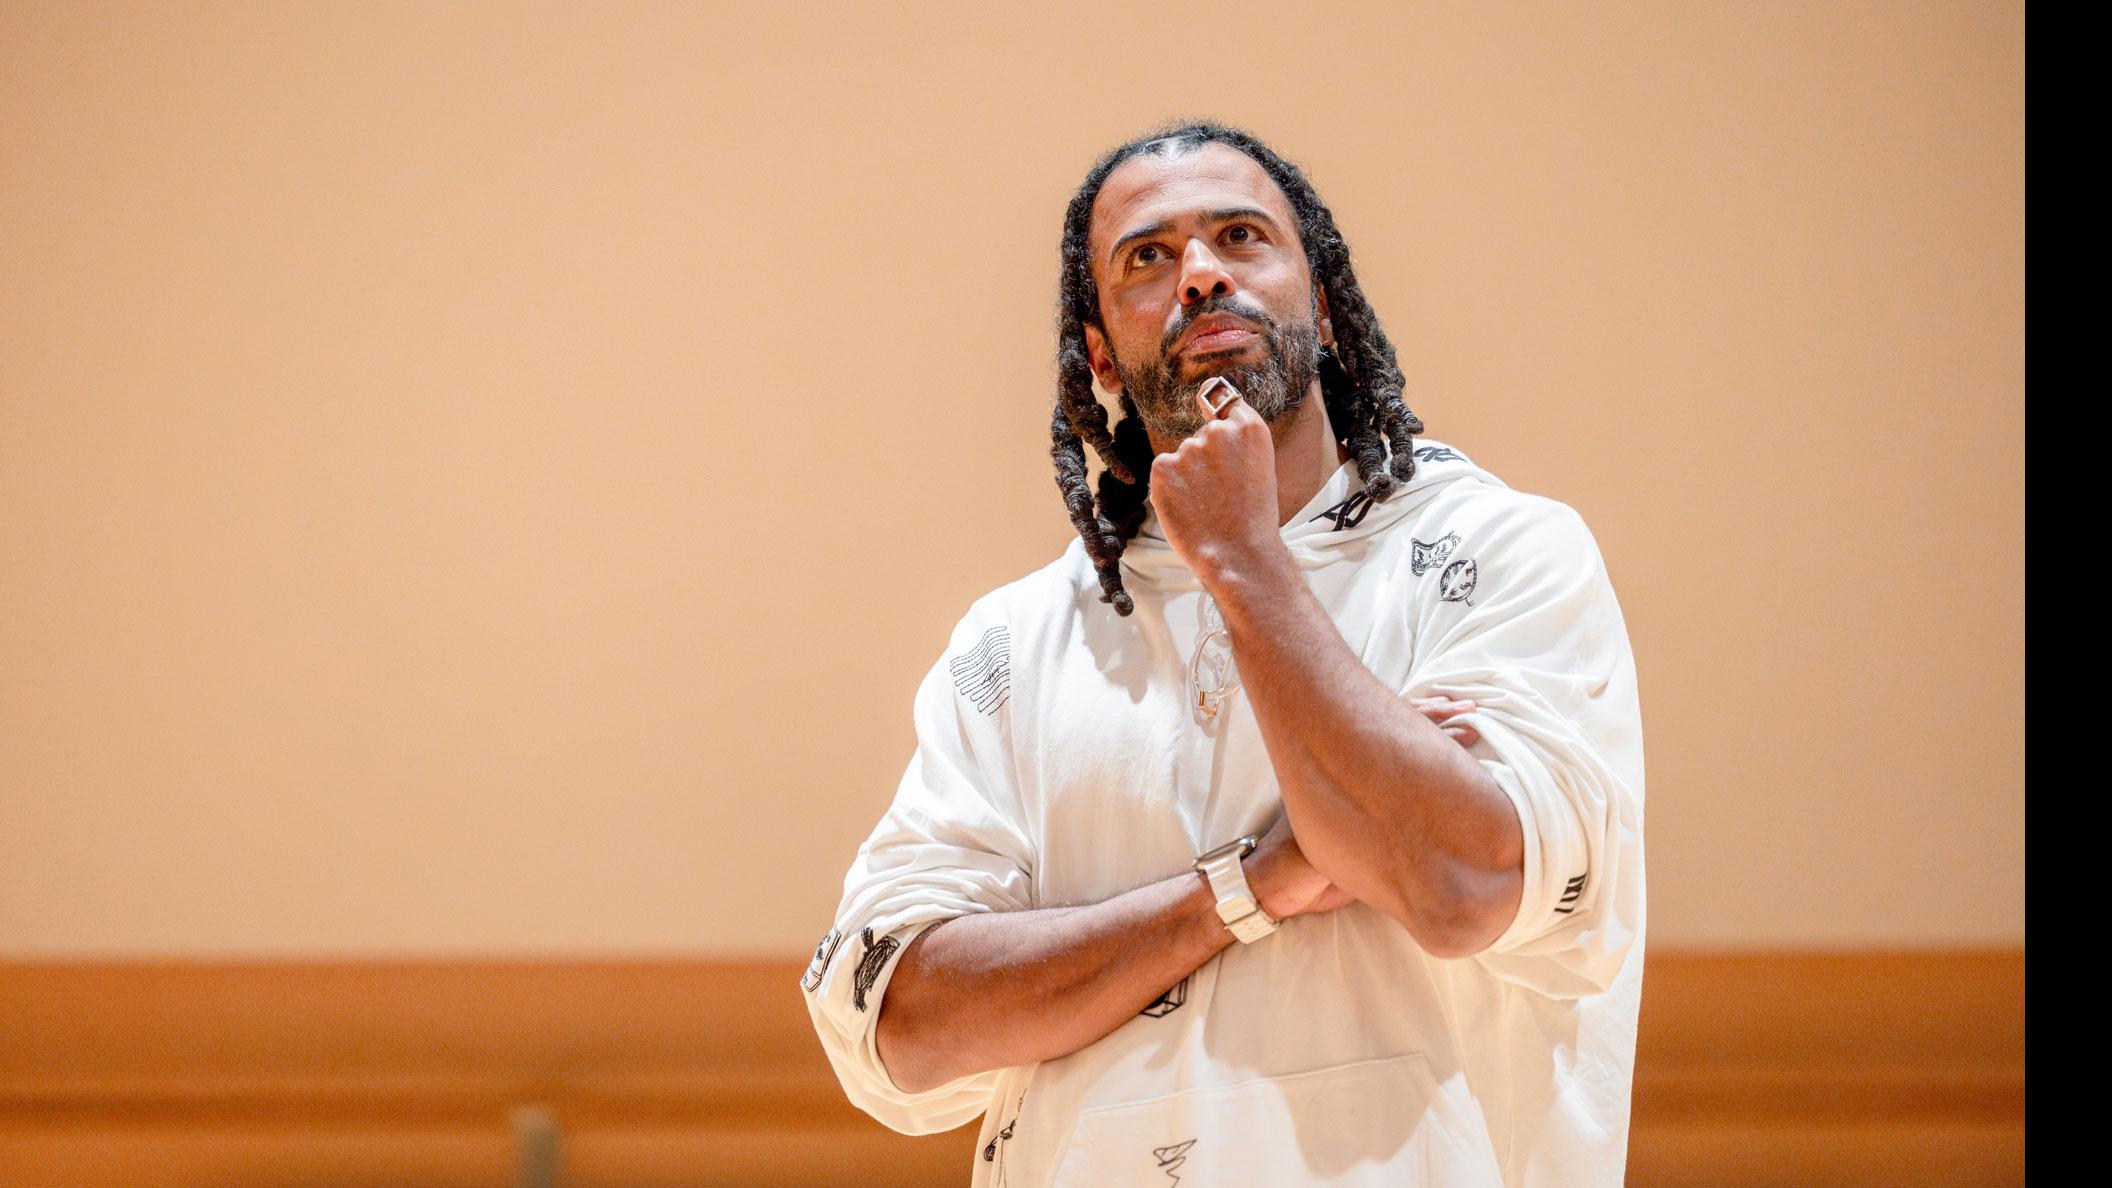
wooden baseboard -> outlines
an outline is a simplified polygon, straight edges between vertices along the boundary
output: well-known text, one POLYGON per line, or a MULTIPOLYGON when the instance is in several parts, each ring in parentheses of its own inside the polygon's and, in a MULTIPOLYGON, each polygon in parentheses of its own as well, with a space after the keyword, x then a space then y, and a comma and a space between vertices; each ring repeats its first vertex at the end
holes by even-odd
MULTIPOLYGON (((0 963, 0 1185, 485 1185, 530 1182, 520 1156, 539 1108, 555 1119, 563 1186, 834 1183, 852 1166, 862 1187, 965 1183, 975 1128, 919 1139, 894 1134, 847 1105, 821 1053, 796 990, 801 962, 428 960, 410 961, 0 963)), ((2022 1183, 2023 953, 2003 952, 1661 954, 1646 966, 1629 1183, 2022 1183)))

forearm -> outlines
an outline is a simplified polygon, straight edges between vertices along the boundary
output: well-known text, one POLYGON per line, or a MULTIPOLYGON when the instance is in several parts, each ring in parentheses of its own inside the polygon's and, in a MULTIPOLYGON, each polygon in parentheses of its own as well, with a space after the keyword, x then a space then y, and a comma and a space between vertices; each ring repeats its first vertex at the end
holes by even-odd
POLYGON ((1523 837, 1516 811, 1472 755, 1370 673, 1349 648, 1289 557, 1262 555, 1224 566, 1210 582, 1227 624, 1243 683, 1283 793, 1287 813, 1307 859, 1342 889, 1395 918, 1433 953, 1452 957, 1485 948, 1515 911, 1522 888, 1523 837))
POLYGON ((901 955, 882 1002, 876 1041, 882 1062, 896 1085, 907 1092, 922 1092, 971 1073, 1053 1059, 1077 1051, 1113 1031, 1235 939, 1217 915, 1208 884, 1192 870, 1091 905, 959 916, 921 932, 901 955))

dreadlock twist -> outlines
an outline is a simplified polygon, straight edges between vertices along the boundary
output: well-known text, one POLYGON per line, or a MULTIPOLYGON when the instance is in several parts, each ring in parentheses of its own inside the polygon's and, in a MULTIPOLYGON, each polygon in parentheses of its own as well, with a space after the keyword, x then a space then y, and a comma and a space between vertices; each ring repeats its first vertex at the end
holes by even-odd
POLYGON ((1425 428, 1401 400, 1403 384, 1394 349, 1363 293, 1332 215, 1301 171, 1250 134, 1211 121, 1162 126, 1100 156, 1068 204, 1062 241, 1058 307, 1057 398, 1051 425, 1056 481, 1103 589, 1102 600, 1126 617, 1135 605, 1120 576, 1120 556, 1144 520, 1153 451, 1136 407, 1126 391, 1119 395, 1124 417, 1110 430, 1106 409, 1096 399, 1083 328, 1102 325, 1087 244, 1092 207, 1109 173, 1132 156, 1191 150, 1209 142, 1228 145, 1253 159, 1281 189, 1298 219, 1300 236, 1312 275, 1327 294, 1337 347, 1321 351, 1319 374, 1327 414, 1373 499, 1385 500, 1414 475, 1413 437, 1425 428), (1089 444, 1103 464, 1096 492, 1088 487, 1085 449, 1089 444))

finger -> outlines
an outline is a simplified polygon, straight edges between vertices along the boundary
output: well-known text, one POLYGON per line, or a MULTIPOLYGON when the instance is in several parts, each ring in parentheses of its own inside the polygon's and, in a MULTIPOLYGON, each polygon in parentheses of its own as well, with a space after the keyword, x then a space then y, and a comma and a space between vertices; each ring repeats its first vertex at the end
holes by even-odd
POLYGON ((1452 737, 1463 746, 1470 748, 1479 742, 1481 737, 1478 732, 1471 726, 1450 726, 1444 728, 1444 733, 1452 737))
POLYGON ((1231 409, 1244 405, 1243 398, 1236 387, 1221 376, 1212 376, 1203 383, 1196 393, 1197 400, 1206 418, 1211 420, 1226 419, 1231 409))

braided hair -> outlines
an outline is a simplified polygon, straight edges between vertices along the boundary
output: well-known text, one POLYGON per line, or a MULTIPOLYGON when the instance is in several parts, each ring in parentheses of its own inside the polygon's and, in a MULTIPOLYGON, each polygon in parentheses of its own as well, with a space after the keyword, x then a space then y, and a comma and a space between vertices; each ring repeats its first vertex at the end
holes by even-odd
POLYGON ((1125 617, 1135 608, 1120 574, 1120 556, 1143 522, 1154 453, 1136 406, 1126 390, 1119 394, 1123 417, 1112 429, 1095 392, 1083 328, 1102 325, 1087 243, 1092 207, 1108 175, 1131 156, 1191 150, 1209 142, 1227 145, 1252 158, 1282 190, 1296 216, 1304 251, 1314 280, 1328 295, 1336 348, 1321 350, 1319 372, 1326 412, 1373 499, 1386 500, 1416 473, 1412 438, 1425 428, 1401 400, 1403 382, 1394 350, 1363 293, 1332 215, 1301 171, 1247 132, 1211 122, 1199 121, 1161 127, 1105 153, 1096 161, 1067 207, 1062 241, 1058 307, 1058 392, 1051 427, 1057 486, 1099 578, 1103 600, 1125 617), (1085 447, 1089 444, 1104 465, 1095 493, 1088 483, 1085 447), (1380 435, 1391 445, 1390 466, 1380 435))

